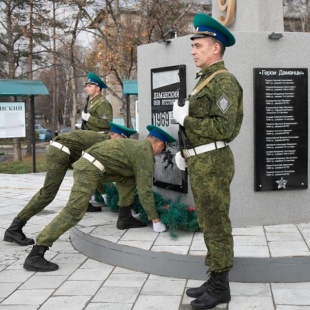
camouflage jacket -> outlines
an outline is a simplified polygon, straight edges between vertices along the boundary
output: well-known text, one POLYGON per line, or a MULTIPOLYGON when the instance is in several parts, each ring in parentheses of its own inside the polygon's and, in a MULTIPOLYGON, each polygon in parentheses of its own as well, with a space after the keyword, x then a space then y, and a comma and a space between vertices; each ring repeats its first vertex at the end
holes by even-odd
POLYGON ((107 132, 110 128, 109 123, 113 121, 113 110, 111 105, 105 98, 105 97, 100 94, 89 100, 87 108, 88 113, 90 113, 90 117, 86 123, 87 130, 96 131, 96 132, 101 131, 107 132))
MULTIPOLYGON (((189 140, 191 147, 196 147, 200 145, 207 144, 216 141, 224 141, 229 142, 233 140, 239 133, 243 118, 243 92, 242 88, 235 77, 229 71, 217 74, 201 91, 194 95, 189 97, 189 114, 185 119, 184 123, 185 131, 189 140)), ((196 86, 198 85, 216 71, 225 69, 224 62, 220 61, 200 71, 196 76, 200 78, 196 86)))
POLYGON ((76 130, 67 133, 63 133, 58 136, 56 136, 53 140, 69 148, 70 152, 70 159, 72 163, 79 159, 82 155, 82 151, 84 151, 93 145, 99 142, 110 139, 110 135, 108 134, 99 133, 91 131, 76 130))
POLYGON ((151 144, 148 140, 140 141, 132 139, 111 139, 97 144, 85 151, 90 154, 95 158, 102 163, 105 168, 104 177, 104 182, 116 182, 128 177, 134 178, 137 186, 139 198, 142 206, 146 206, 149 208, 155 208, 154 198, 152 190, 153 180, 154 157, 151 144))

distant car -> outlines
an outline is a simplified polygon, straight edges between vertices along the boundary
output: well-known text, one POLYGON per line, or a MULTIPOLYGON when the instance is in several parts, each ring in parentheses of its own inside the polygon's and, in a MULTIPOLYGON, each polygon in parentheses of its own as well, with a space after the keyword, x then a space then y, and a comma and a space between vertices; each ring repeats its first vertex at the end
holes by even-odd
POLYGON ((62 134, 60 133, 68 132, 72 131, 71 127, 65 127, 61 128, 59 133, 62 134))
POLYGON ((36 132, 38 135, 38 140, 43 142, 50 141, 53 137, 52 131, 48 129, 44 128, 39 128, 41 129, 37 129, 36 132))
POLYGON ((35 131, 36 133, 40 133, 41 129, 42 130, 48 129, 38 124, 35 124, 35 131))

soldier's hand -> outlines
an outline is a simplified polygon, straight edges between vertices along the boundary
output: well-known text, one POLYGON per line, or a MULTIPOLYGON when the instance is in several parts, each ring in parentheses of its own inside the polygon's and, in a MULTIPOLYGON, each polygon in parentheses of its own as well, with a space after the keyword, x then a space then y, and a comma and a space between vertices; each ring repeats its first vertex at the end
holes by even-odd
POLYGON ((182 127, 184 124, 184 120, 187 115, 188 117, 189 109, 189 102, 190 101, 186 100, 184 106, 180 107, 178 104, 178 100, 176 100, 173 105, 173 117, 182 127))
POLYGON ((166 227, 164 223, 163 225, 163 223, 159 221, 160 222, 154 223, 153 221, 153 229, 154 231, 159 233, 162 232, 166 231, 166 227))
POLYGON ((186 167, 187 169, 187 164, 185 159, 182 156, 180 151, 175 154, 175 161, 177 166, 180 170, 185 171, 186 167))
POLYGON ((90 116, 90 113, 85 113, 83 110, 82 115, 82 119, 86 121, 88 121, 90 116))

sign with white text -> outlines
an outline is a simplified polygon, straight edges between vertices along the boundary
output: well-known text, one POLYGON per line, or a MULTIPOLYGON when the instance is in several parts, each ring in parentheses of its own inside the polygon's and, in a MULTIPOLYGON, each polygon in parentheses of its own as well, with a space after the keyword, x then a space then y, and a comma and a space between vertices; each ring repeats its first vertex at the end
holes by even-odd
POLYGON ((25 102, 0 102, 0 138, 17 138, 26 137, 25 111, 25 102))
POLYGON ((291 69, 256 68, 254 71, 254 94, 255 116, 255 190, 260 191, 308 189, 308 69, 303 68, 291 69))

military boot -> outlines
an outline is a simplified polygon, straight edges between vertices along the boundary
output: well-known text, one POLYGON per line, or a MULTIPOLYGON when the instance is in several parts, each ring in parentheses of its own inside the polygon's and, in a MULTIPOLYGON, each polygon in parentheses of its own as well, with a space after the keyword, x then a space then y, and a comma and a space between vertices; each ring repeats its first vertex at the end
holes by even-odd
POLYGON ((95 206, 90 203, 89 202, 86 212, 101 212, 102 210, 103 209, 99 206, 95 206))
POLYGON ((190 288, 186 290, 187 297, 188 296, 193 298, 197 298, 199 297, 205 292, 206 292, 208 285, 213 281, 214 273, 208 271, 209 277, 206 283, 205 281, 200 287, 194 288, 190 288))
POLYGON ((148 225, 134 218, 131 213, 131 207, 133 206, 129 205, 131 206, 121 207, 119 209, 119 216, 117 222, 117 228, 121 230, 132 228, 139 228, 147 226, 148 225))
POLYGON ((210 309, 215 307, 219 304, 224 303, 228 303, 231 299, 229 283, 228 279, 229 271, 218 273, 212 271, 212 279, 210 276, 210 281, 208 281, 208 285, 206 287, 206 291, 199 297, 191 302, 190 305, 195 309, 210 309))
POLYGON ((27 256, 23 266, 25 270, 32 271, 45 272, 54 271, 59 269, 59 267, 57 264, 47 261, 44 257, 45 252, 48 250, 48 247, 43 245, 34 245, 29 255, 27 256))
POLYGON ((9 228, 5 231, 4 238, 3 240, 7 242, 14 242, 22 246, 25 246, 35 244, 34 239, 28 238, 25 235, 22 230, 23 226, 25 226, 27 221, 23 221, 16 218, 15 217, 9 228))

